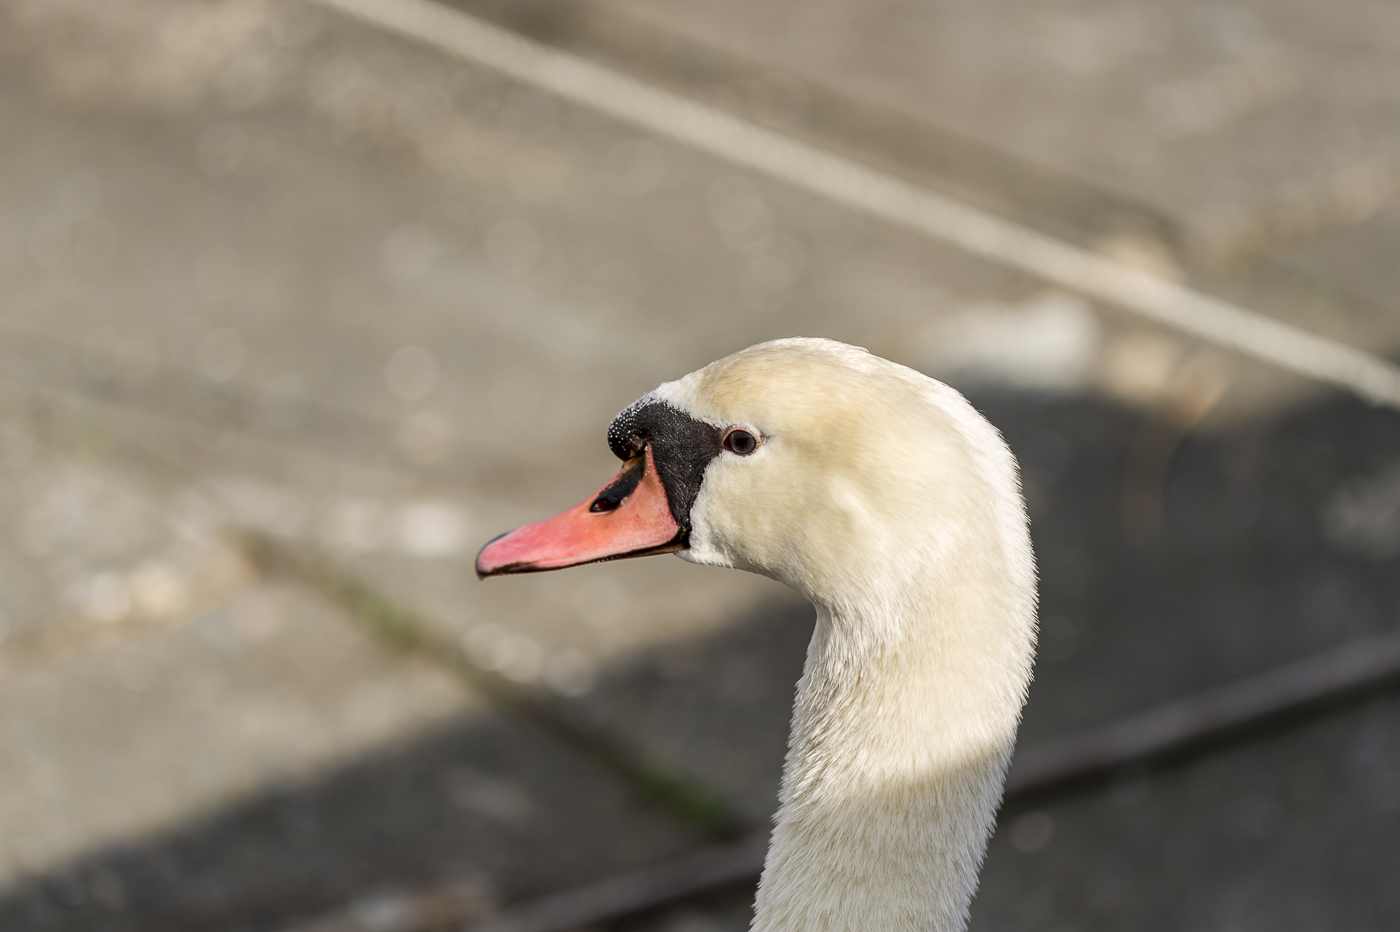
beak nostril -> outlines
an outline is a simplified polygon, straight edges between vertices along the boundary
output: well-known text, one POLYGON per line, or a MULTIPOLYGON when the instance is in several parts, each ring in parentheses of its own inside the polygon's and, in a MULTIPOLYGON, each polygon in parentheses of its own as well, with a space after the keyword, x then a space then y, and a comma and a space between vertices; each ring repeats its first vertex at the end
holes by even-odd
POLYGON ((613 482, 599 492, 587 511, 595 514, 612 512, 618 509, 637 488, 645 472, 645 460, 639 457, 627 462, 623 470, 613 482))

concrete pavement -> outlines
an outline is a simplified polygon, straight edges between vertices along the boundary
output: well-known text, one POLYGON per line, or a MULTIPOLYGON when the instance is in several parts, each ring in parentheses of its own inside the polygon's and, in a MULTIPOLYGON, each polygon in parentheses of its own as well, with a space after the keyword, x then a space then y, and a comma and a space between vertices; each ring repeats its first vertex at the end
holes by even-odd
MULTIPOLYGON (((52 4, 17 0, 0 14, 0 357, 4 361, 0 565, 0 926, 41 929, 427 928, 686 849, 697 836, 622 780, 495 709, 428 659, 393 655, 340 606, 293 582, 263 578, 240 557, 230 534, 245 527, 331 557, 511 680, 547 691, 644 754, 723 793, 754 827, 770 812, 809 614, 778 585, 657 559, 478 585, 466 562, 491 534, 579 499, 612 471, 601 433, 614 412, 657 383, 754 341, 798 332, 847 340, 963 383, 1023 458, 1042 568, 1045 635, 1025 740, 1057 735, 1395 624, 1394 418, 1064 295, 349 21, 310 5, 243 0, 52 4), (1151 458, 1153 430, 1198 398, 1203 429, 1151 458), (1125 484, 1150 505, 1124 510, 1125 484)), ((715 52, 710 72, 672 74, 671 81, 823 139, 842 127, 802 121, 801 99, 832 91, 899 111, 912 124, 1004 154, 994 173, 911 166, 911 150, 890 148, 890 164, 1083 241, 1183 274, 1263 311, 1381 352, 1395 346, 1390 254, 1391 81, 1384 10, 1360 2, 1325 17, 1309 9, 978 7, 629 5, 618 1, 517 25, 642 70, 621 16, 715 52), (714 85, 739 62, 776 74, 765 84, 714 85)), ((1390 928, 1397 807, 1395 702, 1383 701, 1214 757, 1009 816, 989 859, 974 928, 1390 928)), ((642 920, 652 928, 743 928, 743 891, 642 920)))

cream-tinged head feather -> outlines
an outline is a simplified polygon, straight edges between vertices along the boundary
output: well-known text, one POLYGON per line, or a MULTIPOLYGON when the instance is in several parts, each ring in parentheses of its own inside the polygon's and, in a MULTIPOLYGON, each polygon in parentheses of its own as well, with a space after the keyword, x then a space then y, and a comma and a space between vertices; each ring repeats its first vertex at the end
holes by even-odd
POLYGON ((481 549, 475 568, 482 577, 541 571, 602 560, 673 551, 694 562, 736 567, 773 576, 806 594, 817 605, 817 622, 798 688, 777 823, 756 902, 755 932, 958 932, 965 924, 976 874, 995 815, 1030 674, 1035 634, 1034 567, 1015 463, 998 433, 952 388, 859 349, 825 340, 789 339, 754 346, 657 389, 615 418, 607 437, 623 468, 607 485, 574 508, 498 537, 481 549))
POLYGON ((818 625, 799 687, 780 812, 757 906, 755 930, 950 932, 963 927, 981 856, 993 821, 1031 670, 1035 622, 1034 567, 1015 462, 997 431, 952 388, 855 347, 819 339, 786 339, 751 347, 657 389, 643 401, 660 401, 720 429, 744 428, 762 439, 750 456, 721 451, 709 464, 690 513, 688 560, 764 573, 790 584, 818 605, 818 625))
POLYGON ((835 608, 854 601, 893 609, 925 596, 929 588, 979 588, 983 597, 1009 600, 1023 615, 1033 602, 1033 569, 1015 462, 996 430, 951 387, 855 347, 826 340, 796 338, 761 344, 725 358, 655 391, 651 396, 718 427, 746 427, 762 437, 761 447, 749 457, 725 452, 711 462, 691 514, 690 550, 682 555, 693 562, 737 567, 779 578, 817 602, 835 608), (927 574, 957 566, 957 578, 937 579, 927 574))

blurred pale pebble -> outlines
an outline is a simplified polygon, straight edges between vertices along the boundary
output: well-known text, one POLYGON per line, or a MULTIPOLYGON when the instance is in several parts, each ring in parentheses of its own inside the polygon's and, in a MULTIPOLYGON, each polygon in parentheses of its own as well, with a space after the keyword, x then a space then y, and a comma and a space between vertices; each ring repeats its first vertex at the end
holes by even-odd
POLYGON ((1400 462, 1395 462, 1370 478, 1352 482, 1333 491, 1321 506, 1319 517, 1324 536, 1336 547, 1378 560, 1389 558, 1400 552, 1400 462))
POLYGON ((451 916, 458 921, 485 917, 496 910, 497 897, 489 877, 474 873, 464 877, 458 877, 443 887, 431 898, 395 890, 380 890, 360 893, 355 901, 328 917, 323 917, 307 925, 296 925, 297 932, 414 932, 421 929, 442 927, 444 916, 451 916))
POLYGON ((235 43, 263 25, 267 18, 266 4, 249 2, 227 2, 215 4, 177 7, 166 17, 157 34, 164 44, 173 49, 179 49, 191 55, 216 55, 225 50, 217 46, 222 43, 235 43))
POLYGON ((933 323, 923 333, 921 342, 926 371, 957 384, 990 384, 1051 393, 1076 393, 1088 388, 1101 342, 1100 324, 1092 309, 1080 297, 1049 290, 1016 304, 977 304, 933 323))
POLYGON ((1181 367, 1186 354, 1181 342, 1166 335, 1147 331, 1139 331, 1115 336, 1103 345, 1097 374, 1099 384, 1111 395, 1136 407, 1151 405, 1160 399, 1181 367))
POLYGON ((447 501, 423 500, 409 503, 399 508, 394 520, 394 537, 398 548, 407 555, 425 558, 441 558, 454 556, 461 552, 469 531, 469 523, 461 508, 447 501))
POLYGON ((1255 54, 1197 72, 1191 78, 1159 84, 1147 92, 1146 101, 1149 114, 1156 119, 1158 131, 1167 139, 1212 133, 1286 94, 1296 86, 1300 78, 1291 60, 1277 55, 1255 54))
POLYGON ((146 618, 163 619, 175 616, 186 607, 190 595, 185 579, 167 563, 158 561, 147 561, 136 568, 129 576, 129 589, 133 605, 136 611, 146 618))
POLYGON ((172 527, 183 537, 195 540, 206 540, 221 531, 225 522, 224 511, 212 495, 198 488, 187 488, 181 490, 175 497, 168 511, 172 527))
POLYGON ((414 898, 408 895, 389 892, 381 892, 364 898, 356 902, 349 914, 350 927, 346 932, 393 932, 420 927, 422 919, 419 908, 414 898))
POLYGON ((39 557, 49 555, 58 545, 79 539, 88 526, 89 514, 86 498, 76 482, 68 480, 51 488, 21 513, 16 538, 22 550, 30 556, 39 557))
POLYGON ((591 692, 596 682, 596 672, 594 663, 580 651, 567 649, 551 655, 545 664, 541 678, 548 687, 561 695, 573 698, 581 697, 591 692))
POLYGON ((1123 234, 1111 237, 1097 244, 1096 251, 1121 265, 1163 278, 1173 280, 1183 280, 1184 272, 1168 247, 1160 238, 1143 234, 1123 234))
POLYGON ((10 23, 26 28, 25 45, 47 49, 49 59, 41 74, 50 91, 72 104, 92 106, 110 102, 143 104, 182 109, 197 101, 223 69, 257 35, 266 18, 269 5, 263 0, 225 0, 219 3, 183 3, 123 5, 100 2, 51 2, 47 0, 18 0, 6 6, 10 23))
POLYGON ((237 589, 247 576, 247 569, 237 555, 226 547, 187 547, 171 555, 144 560, 129 571, 106 570, 76 580, 65 587, 65 599, 83 615, 99 622, 116 623, 133 617, 149 621, 161 621, 180 617, 197 598, 206 598, 237 589))
POLYGON ((123 574, 109 571, 97 574, 81 582, 77 591, 81 609, 88 616, 100 622, 115 623, 127 617, 133 606, 131 587, 123 574))
POLYGON ((543 667, 544 656, 539 644, 527 635, 517 633, 503 635, 495 641, 491 649, 490 666, 507 678, 516 682, 528 684, 538 680, 543 667))
POLYGON ((203 540, 227 528, 246 528, 293 539, 308 533, 330 548, 353 554, 374 552, 390 547, 407 556, 434 559, 459 555, 472 531, 472 519, 464 506, 444 499, 416 499, 396 506, 367 498, 330 499, 315 503, 300 492, 239 477, 226 477, 198 489, 187 490, 179 496, 173 509, 182 531, 203 540))
POLYGON ((521 823, 533 817, 537 807, 528 794, 514 784, 469 767, 459 766, 448 769, 442 776, 440 782, 443 792, 454 805, 507 824, 521 823))
POLYGON ((505 634, 499 626, 490 623, 476 626, 463 637, 463 646, 474 661, 483 667, 492 668, 496 644, 505 634))

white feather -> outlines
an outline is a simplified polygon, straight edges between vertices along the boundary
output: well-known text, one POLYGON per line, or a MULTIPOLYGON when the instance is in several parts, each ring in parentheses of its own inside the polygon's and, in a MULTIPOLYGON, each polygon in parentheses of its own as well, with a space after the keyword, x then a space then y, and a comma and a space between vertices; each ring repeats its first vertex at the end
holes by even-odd
POLYGON ((1035 636, 1035 569, 1015 461, 997 431, 951 388, 858 348, 825 340, 787 339, 755 346, 660 387, 651 396, 719 427, 742 426, 762 436, 762 445, 750 457, 723 452, 709 465, 693 510, 688 560, 769 574, 802 592, 817 605, 818 620, 797 692, 779 812, 756 904, 755 932, 953 932, 964 928, 980 862, 992 827, 1031 671, 1035 636))

